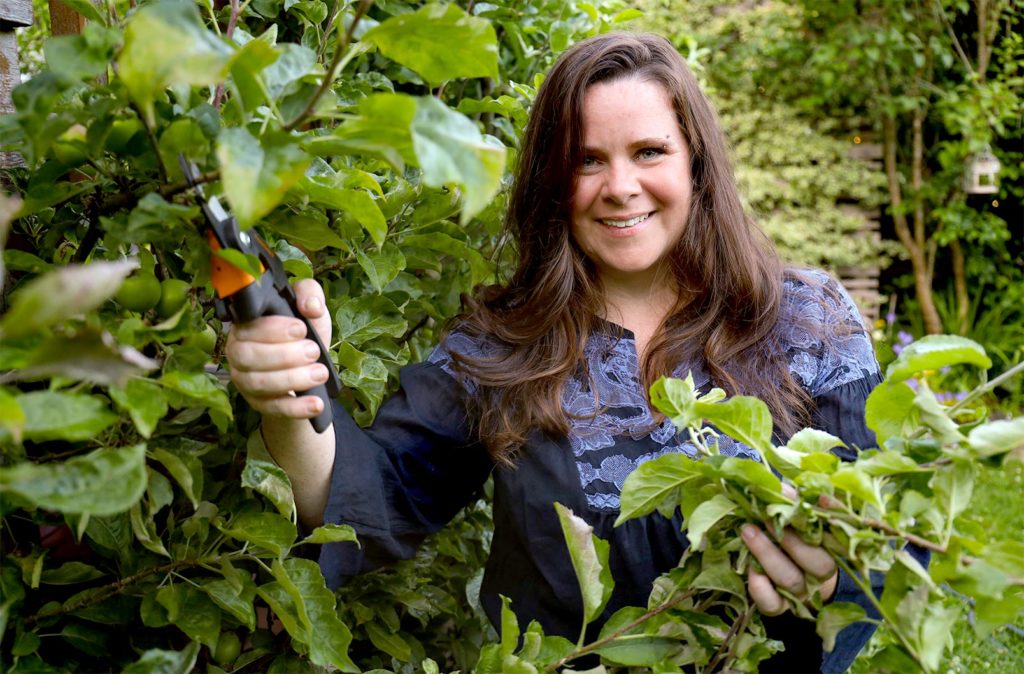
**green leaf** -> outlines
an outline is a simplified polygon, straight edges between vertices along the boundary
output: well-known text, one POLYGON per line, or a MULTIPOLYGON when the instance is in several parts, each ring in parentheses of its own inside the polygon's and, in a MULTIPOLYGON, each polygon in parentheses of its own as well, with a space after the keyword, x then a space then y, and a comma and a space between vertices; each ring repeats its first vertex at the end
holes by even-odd
POLYGON ((274 213, 262 222, 265 227, 283 236, 293 244, 312 251, 317 251, 329 247, 348 251, 348 247, 338 234, 330 228, 324 215, 310 208, 306 211, 299 213, 287 213, 279 218, 274 213))
POLYGON ((135 538, 144 548, 156 554, 169 558, 171 557, 156 529, 156 525, 151 515, 147 517, 142 514, 142 502, 133 505, 130 510, 130 521, 135 538))
POLYGON ((155 126, 154 101, 170 85, 210 85, 222 81, 226 75, 230 64, 231 48, 212 33, 205 29, 197 7, 194 3, 165 0, 145 5, 131 15, 125 28, 124 45, 118 59, 118 73, 129 94, 142 110, 149 126, 155 126))
POLYGON ((503 658, 513 655, 519 643, 520 631, 517 617, 511 607, 511 600, 505 596, 501 596, 502 603, 501 620, 501 634, 500 653, 503 658))
POLYGON ((188 674, 193 671, 200 648, 200 642, 193 641, 181 651, 154 649, 146 650, 138 660, 130 664, 122 670, 124 674, 188 674))
POLYGON ((928 335, 908 345, 888 367, 886 371, 886 379, 893 383, 901 382, 925 370, 937 370, 943 367, 966 363, 985 369, 991 368, 992 364, 983 347, 971 340, 964 337, 951 335, 928 335))
POLYGON ((805 453, 816 453, 827 452, 836 447, 846 447, 842 440, 835 436, 826 432, 812 428, 804 428, 796 433, 787 441, 786 446, 791 449, 805 453))
POLYGON ((417 72, 429 83, 436 84, 457 78, 498 77, 498 46, 494 26, 485 19, 469 16, 455 4, 428 4, 414 12, 393 16, 365 33, 361 40, 375 45, 387 57, 417 72))
POLYGON ((193 640, 207 646, 211 651, 215 648, 221 627, 221 611, 217 606, 202 590, 187 583, 179 583, 159 588, 156 596, 157 602, 166 609, 168 620, 193 640))
POLYGON ((48 337, 30 354, 28 362, 15 373, 14 379, 24 381, 40 380, 55 377, 61 377, 77 381, 84 381, 107 386, 122 386, 130 379, 160 366, 158 362, 145 356, 132 347, 118 346, 109 333, 90 330, 84 330, 72 336, 56 335, 48 337))
POLYGON ((115 262, 98 261, 87 265, 69 265, 47 273, 27 283, 12 294, 8 311, 0 322, 0 337, 4 340, 30 336, 56 323, 87 313, 100 305, 115 294, 124 278, 139 265, 133 261, 115 262))
POLYGON ((356 251, 357 261, 366 274, 372 286, 380 293, 399 273, 405 269, 406 262, 401 250, 393 244, 388 243, 379 251, 368 253, 361 250, 356 251))
MULTIPOLYGON (((23 433, 26 420, 25 414, 20 405, 17 398, 0 387, 0 430, 5 431, 16 443, 20 444, 23 439, 23 433)), ((0 432, 0 441, 4 440, 4 433, 0 432)))
POLYGON ((412 141, 411 128, 417 109, 416 98, 403 94, 372 94, 359 103, 359 116, 342 124, 329 136, 323 136, 307 140, 305 145, 309 151, 319 156, 356 153, 382 158, 399 171, 404 171, 406 164, 417 165, 417 160, 412 141))
POLYGON ((230 128, 222 131, 218 137, 216 153, 221 169, 221 176, 225 193, 232 207, 232 211, 243 229, 250 227, 280 203, 288 190, 301 179, 310 159, 288 136, 267 134, 258 140, 245 128, 230 128))
POLYGON ((356 346, 381 336, 401 337, 407 328, 407 324, 397 306, 384 296, 365 296, 346 298, 337 310, 335 315, 338 332, 337 338, 356 346))
POLYGON ((193 456, 184 453, 179 454, 160 448, 156 448, 149 451, 150 457, 162 464, 182 489, 194 508, 198 508, 202 496, 203 476, 203 467, 201 462, 193 456))
POLYGON ((594 536, 592 527, 566 507, 556 502, 555 508, 559 518, 577 580, 582 594, 584 621, 588 624, 598 617, 611 596, 614 584, 608 562, 609 549, 608 543, 594 536))
POLYGON ((710 549, 704 552, 701 561, 701 571, 692 582, 692 587, 709 590, 717 590, 740 596, 746 596, 746 588, 744 579, 733 569, 728 550, 714 550, 710 549))
POLYGON ((641 464, 627 476, 621 492, 620 503, 620 513, 614 525, 618 526, 628 520, 648 514, 656 509, 668 518, 678 506, 680 499, 679 490, 689 481, 702 475, 694 460, 680 453, 670 453, 641 464))
POLYGON ((291 517, 295 509, 294 498, 290 480, 286 472, 275 463, 267 451, 263 442, 261 433, 257 430, 251 434, 247 443, 247 454, 246 463, 242 473, 242 486, 255 490, 272 502, 282 516, 291 517))
POLYGON ((851 465, 844 465, 829 477, 831 484, 837 488, 848 492, 866 503, 873 505, 880 510, 885 511, 879 493, 879 482, 856 464, 851 465))
POLYGON ((103 448, 66 461, 39 465, 25 462, 6 467, 0 474, 0 494, 14 494, 41 508, 71 514, 113 515, 127 510, 143 496, 146 487, 145 444, 122 448, 103 448))
POLYGON ((988 457, 1002 454, 1024 446, 1024 416, 1008 420, 997 420, 983 424, 972 429, 969 433, 967 439, 970 446, 979 457, 988 457))
POLYGON ((353 218, 364 228, 378 247, 382 245, 387 235, 387 223, 376 202, 369 193, 361 189, 345 189, 336 191, 333 196, 331 207, 341 210, 353 218))
POLYGON ((623 636, 608 644, 600 647, 595 650, 602 658, 612 663, 624 666, 649 667, 660 664, 678 653, 682 647, 678 640, 665 637, 636 634, 623 636))
POLYGON ((172 371, 164 373, 160 382, 169 389, 181 394, 192 403, 204 407, 208 407, 221 413, 231 419, 232 413, 232 408, 226 392, 212 375, 205 372, 195 372, 189 373, 178 371, 172 371))
POLYGON ((882 447, 888 438, 900 436, 912 430, 911 415, 914 408, 915 391, 903 382, 893 383, 886 381, 875 388, 866 400, 865 417, 867 426, 875 432, 878 444, 882 447))
POLYGON ((309 646, 309 657, 314 664, 322 666, 332 665, 346 672, 360 672, 348 655, 348 647, 351 641, 351 634, 348 628, 336 615, 334 594, 326 588, 323 576, 318 565, 310 560, 295 558, 275 560, 272 567, 274 576, 292 599, 300 622, 288 633, 309 646))
POLYGON ((668 417, 679 430, 690 427, 699 428, 702 420, 695 412, 696 392, 691 371, 685 379, 661 377, 653 384, 650 390, 651 403, 657 410, 668 417))
POLYGON ((959 459, 954 459, 951 465, 941 467, 937 469, 929 484, 935 491, 951 526, 952 521, 969 506, 973 490, 977 469, 974 463, 959 459))
POLYGON ((475 215, 484 209, 498 191, 504 171, 506 150, 499 142, 485 139, 473 122, 433 97, 418 98, 415 116, 411 127, 413 144, 419 164, 423 171, 423 181, 427 186, 438 187, 454 182, 464 189, 464 204, 460 221, 465 225, 475 215))
POLYGON ((736 396, 722 402, 714 403, 696 402, 695 407, 696 412, 713 425, 727 435, 763 453, 771 446, 773 420, 767 405, 759 399, 747 396, 736 396))
POLYGON ((326 524, 317 528, 307 537, 300 542, 304 544, 321 544, 337 542, 353 542, 358 543, 357 535, 354 529, 350 525, 326 524))
POLYGON ((693 512, 685 524, 688 531, 688 538, 692 547, 697 550, 701 549, 705 532, 723 518, 732 513, 737 508, 736 504, 727 497, 721 494, 717 494, 712 498, 700 504, 693 512))
POLYGON ((256 627, 256 617, 254 607, 254 602, 256 591, 256 586, 249 577, 243 574, 238 574, 242 579, 243 586, 240 590, 227 580, 214 580, 203 583, 201 587, 215 604, 232 615, 252 632, 256 627))
POLYGON ((97 396, 56 391, 35 391, 19 395, 17 402, 24 414, 25 420, 23 431, 24 439, 37 442, 56 440, 78 441, 91 439, 117 421, 117 415, 110 411, 106 401, 97 396))
POLYGON ((136 378, 128 381, 124 388, 112 387, 108 390, 111 397, 118 406, 128 412, 136 428, 144 438, 150 438, 158 423, 167 414, 168 408, 167 398, 162 387, 152 380, 136 378))
POLYGON ((369 622, 364 625, 371 642, 378 649, 397 659, 402 662, 408 662, 412 660, 412 651, 408 643, 398 634, 386 630, 374 622, 369 622))
POLYGON ((967 439, 959 431, 959 427, 950 417, 946 407, 939 403, 935 396, 927 386, 922 384, 916 393, 914 399, 914 406, 917 410, 921 424, 930 429, 936 438, 945 443, 958 443, 967 439))
POLYGON ((44 569, 40 577, 40 582, 44 584, 57 585, 68 585, 86 582, 103 577, 104 573, 95 567, 78 561, 66 562, 56 569, 44 569))
POLYGON ((836 636, 842 629, 865 618, 866 614, 864 609, 860 605, 849 602, 835 602, 824 606, 817 616, 816 627, 817 634, 822 638, 824 650, 829 653, 834 649, 836 636))
POLYGON ((236 539, 257 545, 270 551, 278 557, 282 557, 288 553, 294 543, 297 536, 296 526, 289 520, 275 513, 263 512, 246 512, 232 519, 229 526, 220 529, 226 534, 236 539))

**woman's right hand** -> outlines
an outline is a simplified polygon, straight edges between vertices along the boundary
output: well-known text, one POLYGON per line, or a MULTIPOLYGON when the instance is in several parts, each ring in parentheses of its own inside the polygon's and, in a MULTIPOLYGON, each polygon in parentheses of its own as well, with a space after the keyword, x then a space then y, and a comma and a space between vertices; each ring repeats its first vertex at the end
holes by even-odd
MULTIPOLYGON (((328 380, 328 369, 317 361, 321 353, 314 340, 308 339, 306 325, 298 318, 283 316, 266 316, 244 324, 233 324, 227 338, 226 351, 232 381, 251 407, 265 416, 304 419, 316 416, 323 409, 323 402, 316 396, 295 397, 294 392, 307 390, 328 380)), ((303 279, 294 284, 298 308, 313 324, 324 344, 331 344, 331 321, 326 309, 323 289, 315 280, 303 279)))

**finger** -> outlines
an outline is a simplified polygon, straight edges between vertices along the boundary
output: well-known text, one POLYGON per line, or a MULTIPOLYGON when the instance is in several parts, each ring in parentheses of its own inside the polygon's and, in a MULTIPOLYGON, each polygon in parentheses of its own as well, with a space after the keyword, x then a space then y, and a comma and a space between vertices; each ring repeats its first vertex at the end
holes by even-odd
POLYGON ((782 491, 783 495, 793 500, 797 499, 798 493, 796 489, 791 485, 787 483, 783 482, 782 485, 782 491))
POLYGON ((325 307, 325 299, 323 290, 319 283, 312 279, 303 279, 296 282, 294 286, 298 307, 307 318, 314 319, 318 318, 324 313, 325 307))
POLYGON ((801 540, 799 536, 792 530, 787 528, 782 537, 780 544, 791 560, 807 573, 820 580, 828 579, 835 574, 837 567, 834 559, 822 547, 810 545, 801 540))
POLYGON ((741 533, 745 543, 759 562, 767 575, 775 585, 784 589, 798 597, 802 597, 806 591, 806 584, 803 571, 784 551, 768 538, 766 534, 754 525, 747 524, 742 527, 741 533))
POLYGON ((299 397, 286 395, 277 397, 265 398, 254 398, 248 401, 251 407, 264 416, 275 416, 305 419, 317 416, 323 408, 323 402, 316 396, 303 396, 299 397))
POLYGON ((786 611, 788 607, 786 600, 778 593, 769 577, 756 571, 751 567, 748 572, 748 591, 751 598, 762 614, 768 616, 776 616, 786 611))
POLYGON ((238 390, 252 403, 255 399, 274 398, 286 396, 295 391, 306 391, 327 381, 328 370, 323 364, 315 363, 308 366, 270 371, 252 371, 232 370, 232 380, 238 390))
POLYGON ((224 350, 232 370, 248 371, 273 371, 300 367, 316 362, 320 355, 320 350, 316 343, 307 339, 301 339, 288 342, 273 344, 254 341, 230 340, 224 350))
POLYGON ((228 340, 252 341, 275 344, 305 338, 307 332, 305 324, 299 319, 288 316, 271 315, 262 317, 249 322, 232 324, 228 340))

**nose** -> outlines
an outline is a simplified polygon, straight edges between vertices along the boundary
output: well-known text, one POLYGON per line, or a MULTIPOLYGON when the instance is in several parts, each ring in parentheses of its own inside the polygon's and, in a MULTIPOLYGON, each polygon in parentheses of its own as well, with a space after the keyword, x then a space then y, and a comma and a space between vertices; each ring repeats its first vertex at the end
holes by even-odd
POLYGON ((642 189, 640 183, 638 169, 632 162, 624 161, 616 161, 610 163, 605 173, 605 179, 603 187, 603 195, 605 199, 617 204, 625 204, 633 197, 639 195, 642 189))

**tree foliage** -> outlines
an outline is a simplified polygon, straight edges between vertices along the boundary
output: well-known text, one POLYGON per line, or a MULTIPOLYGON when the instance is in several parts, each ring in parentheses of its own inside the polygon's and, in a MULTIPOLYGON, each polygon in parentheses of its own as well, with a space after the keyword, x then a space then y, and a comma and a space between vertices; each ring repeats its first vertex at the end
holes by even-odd
POLYGON ((20 151, 27 167, 4 176, 17 197, 1 201, 4 286, 0 338, 0 414, 2 533, 0 624, 5 671, 219 671, 292 671, 299 666, 408 669, 433 655, 443 666, 469 670, 488 634, 464 588, 481 569, 488 533, 486 504, 471 509, 413 560, 342 591, 338 603, 307 555, 321 543, 354 538, 347 526, 298 533, 289 481, 261 446, 255 417, 227 386, 223 358, 225 327, 215 317, 203 220, 178 166, 180 153, 199 166, 207 194, 220 195, 244 227, 257 226, 293 278, 316 277, 325 284, 337 339, 329 348, 342 373, 344 405, 361 421, 369 421, 402 364, 423 358, 464 291, 495 277, 503 189, 536 80, 557 49, 634 16, 612 2, 598 5, 526 0, 499 5, 279 0, 221 3, 157 0, 138 4, 108 3, 109 14, 81 1, 73 4, 90 19, 82 35, 50 38, 42 47, 46 65, 13 92, 17 112, 0 120, 4 149, 20 151))

